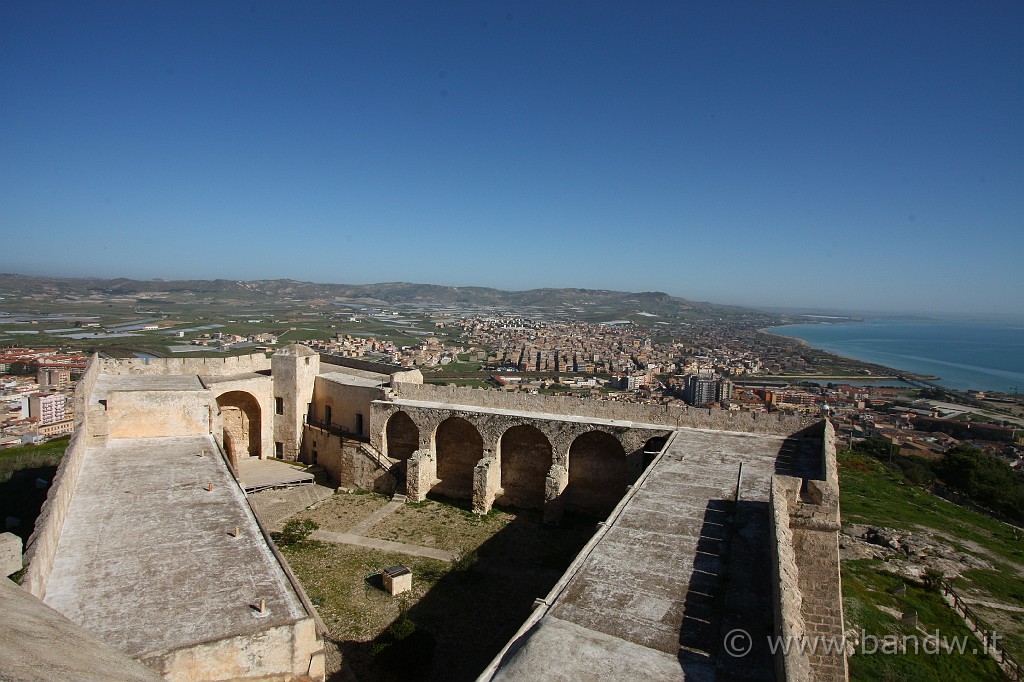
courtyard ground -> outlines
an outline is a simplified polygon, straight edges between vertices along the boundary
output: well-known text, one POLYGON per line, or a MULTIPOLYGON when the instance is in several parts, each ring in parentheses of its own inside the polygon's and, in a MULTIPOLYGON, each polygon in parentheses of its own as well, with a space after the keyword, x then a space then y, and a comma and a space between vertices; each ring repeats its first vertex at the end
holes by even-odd
MULTIPOLYGON (((291 519, 312 519, 325 537, 346 537, 350 543, 328 542, 313 536, 302 542, 280 548, 330 631, 329 679, 351 681, 427 679, 453 681, 474 679, 528 617, 535 599, 546 595, 595 531, 595 520, 569 517, 558 527, 543 526, 539 511, 495 510, 484 516, 475 515, 456 500, 435 500, 397 505, 384 518, 367 527, 367 520, 386 509, 389 499, 373 493, 338 493, 284 519, 274 519, 278 526, 291 519), (424 666, 395 665, 395 659, 371 653, 375 643, 385 640, 381 636, 405 612, 421 637, 434 645, 417 649, 417 657, 428 659, 424 666), (393 598, 381 589, 380 570, 400 563, 413 570, 413 591, 393 598), (355 545, 359 538, 448 551, 455 560, 447 561, 355 545)), ((278 490, 255 495, 273 495, 279 501, 290 493, 278 490)))

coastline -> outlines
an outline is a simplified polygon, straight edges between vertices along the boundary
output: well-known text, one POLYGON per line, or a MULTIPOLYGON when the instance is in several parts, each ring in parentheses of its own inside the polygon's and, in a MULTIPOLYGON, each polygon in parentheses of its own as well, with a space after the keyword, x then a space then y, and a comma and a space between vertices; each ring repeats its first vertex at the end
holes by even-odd
MULTIPOLYGON (((768 327, 756 330, 757 331, 793 341, 801 346, 811 348, 823 353, 845 360, 855 362, 868 368, 884 370, 887 374, 868 377, 839 376, 833 377, 820 376, 820 378, 838 378, 864 380, 869 380, 875 378, 901 381, 901 375, 924 381, 939 381, 941 377, 933 375, 924 375, 914 372, 872 362, 823 348, 801 338, 781 333, 775 330, 794 325, 784 325, 779 327, 768 327)), ((827 325, 850 324, 836 322, 816 322, 804 324, 827 325)), ((786 375, 791 378, 802 377, 810 378, 814 375, 786 375)), ((781 374, 780 379, 785 377, 781 374)))
POLYGON ((990 322, 932 320, 911 322, 882 320, 843 322, 802 322, 762 328, 757 331, 788 340, 819 352, 870 368, 915 380, 936 384, 936 388, 964 392, 982 392, 1009 395, 1019 386, 1024 386, 1024 367, 1021 363, 1024 340, 1019 326, 990 322))

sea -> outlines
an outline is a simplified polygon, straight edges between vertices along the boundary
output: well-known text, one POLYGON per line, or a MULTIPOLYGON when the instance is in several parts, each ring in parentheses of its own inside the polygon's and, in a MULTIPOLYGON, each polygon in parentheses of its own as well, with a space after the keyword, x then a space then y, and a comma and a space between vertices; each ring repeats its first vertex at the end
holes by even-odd
POLYGON ((913 373, 940 377, 936 382, 951 389, 998 391, 1009 393, 1024 393, 1024 323, 874 320, 854 323, 824 323, 792 325, 772 328, 770 332, 800 339, 812 346, 839 355, 913 373))

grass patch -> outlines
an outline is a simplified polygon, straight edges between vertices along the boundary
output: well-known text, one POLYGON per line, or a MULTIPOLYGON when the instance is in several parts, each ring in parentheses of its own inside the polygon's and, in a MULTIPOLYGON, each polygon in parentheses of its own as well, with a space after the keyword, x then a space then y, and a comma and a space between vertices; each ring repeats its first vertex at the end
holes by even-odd
MULTIPOLYGON (((844 523, 862 523, 917 532, 927 528, 940 541, 990 562, 994 568, 990 570, 969 570, 954 581, 954 587, 962 596, 1017 608, 1024 608, 1024 542, 1017 539, 1012 528, 983 514, 956 505, 933 495, 925 489, 905 483, 899 472, 893 472, 871 457, 843 452, 839 459, 842 516, 844 523)), ((894 603, 886 596, 885 581, 900 581, 896 576, 885 577, 883 565, 878 562, 845 561, 843 565, 844 604, 848 622, 855 623, 869 615, 865 629, 893 624, 867 608, 894 603)), ((1007 651, 1019 660, 1024 660, 1024 616, 1009 610, 999 610, 972 606, 988 628, 1004 636, 1003 643, 1007 651)), ((897 679, 889 676, 901 665, 899 656, 878 656, 893 661, 872 663, 870 675, 857 679, 897 679)), ((970 676, 920 678, 913 674, 912 679, 978 679, 970 676)), ((851 659, 851 680, 856 666, 851 659)), ((946 659, 950 656, 933 656, 924 658, 946 659)), ((927 661, 925 667, 939 664, 927 661)), ((950 608, 948 613, 959 622, 950 608)))
POLYGON ((369 516, 374 512, 388 504, 389 500, 386 496, 369 492, 359 491, 355 493, 343 493, 335 494, 313 509, 306 510, 292 517, 293 520, 307 520, 317 524, 319 529, 332 532, 345 532, 360 521, 369 516))
POLYGON ((936 592, 924 589, 920 584, 885 571, 884 563, 877 560, 859 560, 843 562, 843 596, 847 629, 855 629, 857 636, 868 635, 849 659, 850 680, 894 681, 910 679, 924 681, 1001 679, 998 665, 981 650, 981 644, 936 592), (952 643, 955 636, 965 643, 963 654, 956 650, 937 654, 925 652, 924 636, 934 634, 937 629, 941 637, 952 643), (908 639, 898 653, 884 653, 893 650, 882 648, 886 641, 903 643, 905 635, 916 638, 918 647, 915 651, 914 639, 908 639), (919 621, 915 625, 903 622, 897 614, 915 612, 919 621))
POLYGON ((512 521, 515 515, 494 509, 487 515, 477 515, 470 511, 445 502, 428 499, 419 503, 405 505, 396 512, 383 520, 367 532, 369 536, 387 540, 461 552, 471 551, 512 521))
POLYGON ((905 483, 900 473, 890 471, 881 463, 869 457, 843 452, 839 457, 842 514, 844 522, 867 523, 911 530, 919 526, 935 529, 948 538, 966 540, 980 545, 990 552, 1009 561, 1024 561, 1024 543, 1015 539, 1013 528, 994 519, 939 498, 923 488, 905 483))

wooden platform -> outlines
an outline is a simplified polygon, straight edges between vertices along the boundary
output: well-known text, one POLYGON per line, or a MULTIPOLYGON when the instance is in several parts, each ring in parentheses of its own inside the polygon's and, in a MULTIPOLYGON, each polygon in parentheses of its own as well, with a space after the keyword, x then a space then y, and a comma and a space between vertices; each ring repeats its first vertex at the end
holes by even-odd
POLYGON ((240 481, 244 490, 248 493, 266 489, 302 485, 309 485, 314 483, 314 475, 308 472, 305 465, 288 463, 275 460, 264 460, 254 457, 242 458, 238 463, 240 481))

